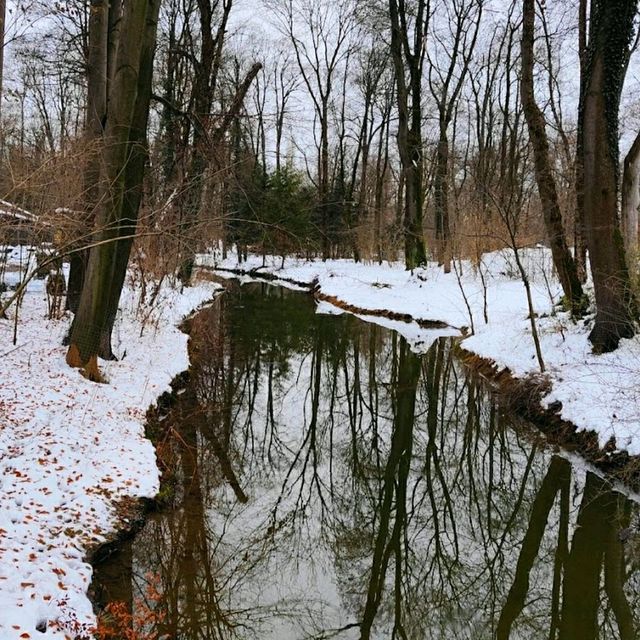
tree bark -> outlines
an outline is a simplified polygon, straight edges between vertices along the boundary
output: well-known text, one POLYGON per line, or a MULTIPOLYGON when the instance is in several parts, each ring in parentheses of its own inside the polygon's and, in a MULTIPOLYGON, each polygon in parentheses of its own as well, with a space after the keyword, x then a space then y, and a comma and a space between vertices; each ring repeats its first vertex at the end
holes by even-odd
MULTIPOLYGON (((98 145, 102 137, 107 107, 107 77, 109 26, 109 0, 92 0, 90 6, 88 34, 89 42, 87 57, 87 100, 85 120, 85 142, 88 154, 84 178, 84 210, 80 220, 77 235, 85 240, 90 229, 94 211, 99 196, 100 164, 98 145)), ((70 260, 70 271, 66 306, 73 314, 77 312, 85 274, 87 258, 87 251, 83 250, 72 254, 70 260)))
POLYGON ((632 146, 624 160, 624 169, 622 189, 622 221, 624 237, 624 244, 628 267, 631 275, 635 276, 638 270, 636 264, 638 256, 638 214, 640 207, 640 132, 636 137, 632 146))
MULTIPOLYGON (((78 236, 81 238, 80 245, 85 243, 93 222, 100 195, 101 168, 100 164, 101 144, 107 117, 109 86, 115 64, 115 56, 120 18, 121 0, 91 0, 89 23, 89 44, 87 58, 87 98, 85 128, 85 141, 88 154, 84 177, 85 184, 83 214, 79 222, 78 236)), ((75 314, 77 311, 84 281, 89 251, 83 250, 72 254, 70 260, 70 271, 66 307, 75 314)))
POLYGON ((153 67, 155 48, 155 24, 152 15, 147 21, 145 38, 141 54, 138 92, 130 132, 129 146, 125 172, 125 187, 118 232, 121 239, 117 240, 114 270, 114 277, 111 282, 107 315, 100 339, 99 355, 103 360, 115 360, 111 340, 113 325, 117 314, 121 290, 124 284, 127 268, 137 226, 138 214, 142 200, 145 165, 148 159, 147 130, 152 89, 153 67))
POLYGON ((451 272, 451 259, 449 209, 449 184, 448 179, 449 157, 449 144, 447 131, 448 122, 440 120, 440 131, 436 155, 436 164, 434 182, 434 196, 436 231, 436 237, 438 252, 438 262, 443 265, 445 274, 451 272))
POLYGON ((145 0, 126 3, 122 17, 121 36, 110 98, 102 162, 103 171, 100 183, 100 205, 97 213, 94 239, 98 244, 90 252, 86 276, 77 312, 72 327, 67 361, 70 366, 84 367, 86 375, 93 380, 100 380, 97 359, 105 331, 110 331, 126 271, 130 242, 118 240, 135 229, 135 221, 127 203, 133 204, 127 189, 133 186, 132 181, 135 162, 129 163, 135 157, 136 137, 140 135, 133 130, 138 115, 149 108, 150 89, 144 86, 150 82, 160 0, 145 0))
POLYGON ((635 0, 594 0, 592 7, 591 39, 589 43, 582 116, 583 132, 584 202, 586 235, 596 300, 596 321, 589 337, 595 352, 615 351, 621 338, 630 338, 635 334, 636 305, 625 260, 623 240, 618 220, 618 181, 619 175, 618 114, 620 97, 624 80, 625 65, 620 62, 627 59, 637 5, 635 0))
POLYGON ((422 61, 424 53, 426 22, 429 18, 430 3, 423 0, 419 0, 414 28, 415 32, 413 52, 409 44, 409 34, 400 25, 406 25, 407 17, 404 13, 404 3, 399 4, 402 12, 401 16, 397 0, 389 0, 389 9, 391 24, 391 52, 395 70, 397 91, 396 95, 398 106, 398 128, 397 139, 405 189, 403 222, 405 245, 405 263, 407 269, 413 269, 418 266, 426 264, 426 254, 424 242, 422 224, 424 200, 423 183, 422 114, 421 106, 422 82, 422 61), (405 64, 409 71, 409 86, 405 77, 405 64))
POLYGON ((575 194, 576 200, 575 204, 574 233, 574 252, 577 272, 581 282, 586 282, 586 241, 584 205, 584 177, 583 154, 583 140, 584 86, 586 74, 587 48, 587 6, 588 0, 580 0, 579 7, 579 54, 580 76, 580 90, 575 168, 575 194))
POLYGON ((551 169, 549 148, 544 115, 535 101, 533 75, 534 57, 535 0, 523 0, 522 69, 520 87, 524 113, 528 128, 530 141, 534 154, 535 175, 543 211, 543 217, 555 267, 568 305, 574 316, 580 316, 584 310, 584 296, 574 261, 567 245, 564 231, 555 178, 551 169))

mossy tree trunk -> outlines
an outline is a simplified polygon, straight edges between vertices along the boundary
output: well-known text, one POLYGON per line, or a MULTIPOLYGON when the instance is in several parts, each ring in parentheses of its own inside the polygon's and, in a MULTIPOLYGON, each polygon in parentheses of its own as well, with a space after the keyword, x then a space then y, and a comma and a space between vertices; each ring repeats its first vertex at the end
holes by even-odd
POLYGON ((556 183, 551 166, 548 140, 544 115, 535 100, 533 75, 534 57, 535 0, 524 0, 523 9, 522 45, 521 49, 522 69, 520 87, 524 113, 528 128, 530 141, 534 154, 535 175, 542 207, 544 223, 552 254, 554 264, 568 305, 574 315, 581 315, 584 307, 582 288, 576 266, 566 241, 556 183))
POLYGON ((621 338, 631 338, 635 333, 636 307, 625 259, 623 240, 618 218, 619 156, 618 139, 618 112, 637 8, 637 0, 595 0, 592 6, 591 33, 587 55, 582 118, 582 164, 584 171, 584 209, 586 236, 596 300, 596 319, 589 337, 595 352, 606 352, 616 349, 621 338))
POLYGON ((86 274, 78 309, 72 327, 67 362, 72 366, 84 367, 88 377, 95 380, 100 379, 97 363, 105 333, 110 333, 125 276, 131 243, 128 237, 134 232, 139 200, 136 190, 141 187, 144 168, 144 159, 140 160, 145 133, 146 119, 149 106, 150 86, 160 0, 137 0, 125 2, 122 16, 120 40, 109 98, 108 112, 101 158, 100 197, 95 221, 94 246, 90 251, 86 274))

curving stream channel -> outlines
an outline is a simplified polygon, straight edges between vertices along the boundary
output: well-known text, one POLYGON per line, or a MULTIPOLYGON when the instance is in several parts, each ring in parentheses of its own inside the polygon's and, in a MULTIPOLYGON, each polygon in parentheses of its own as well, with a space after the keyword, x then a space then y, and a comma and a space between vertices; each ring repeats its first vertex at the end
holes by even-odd
POLYGON ((475 639, 634 639, 640 631, 640 577, 636 537, 637 505, 585 466, 550 451, 527 425, 504 413, 483 387, 453 356, 449 339, 439 339, 422 355, 414 354, 400 335, 349 315, 318 315, 311 296, 261 284, 234 286, 191 322, 191 379, 171 407, 151 420, 171 506, 150 516, 140 533, 97 569, 94 586, 97 602, 124 601, 135 609, 163 612, 146 617, 140 636, 173 639, 475 639))

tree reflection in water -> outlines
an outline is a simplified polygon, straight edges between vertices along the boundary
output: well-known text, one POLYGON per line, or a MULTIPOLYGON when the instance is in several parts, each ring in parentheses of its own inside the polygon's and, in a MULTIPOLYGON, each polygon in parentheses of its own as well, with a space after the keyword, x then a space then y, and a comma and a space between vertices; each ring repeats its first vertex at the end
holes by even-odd
POLYGON ((133 601, 144 596, 146 575, 157 574, 168 614, 157 633, 168 638, 341 638, 588 639, 636 637, 640 611, 639 581, 631 541, 623 542, 619 533, 632 523, 637 506, 593 473, 543 449, 530 429, 501 412, 482 387, 454 359, 449 341, 440 339, 422 356, 414 354, 401 336, 349 316, 319 316, 308 296, 262 285, 250 285, 229 292, 191 322, 191 381, 164 421, 175 474, 175 507, 152 517, 134 541, 98 571, 96 582, 106 599, 133 601))

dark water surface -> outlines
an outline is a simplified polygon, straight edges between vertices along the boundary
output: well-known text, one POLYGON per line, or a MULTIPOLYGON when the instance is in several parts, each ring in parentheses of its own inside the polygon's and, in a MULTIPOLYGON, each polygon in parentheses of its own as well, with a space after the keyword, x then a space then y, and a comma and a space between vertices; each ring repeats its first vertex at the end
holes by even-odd
POLYGON ((125 601, 139 611, 162 608, 165 618, 151 630, 167 638, 291 640, 309 638, 443 639, 637 639, 640 626, 640 591, 635 530, 637 506, 592 472, 544 448, 531 429, 503 413, 479 383, 453 358, 449 340, 438 340, 424 356, 414 355, 400 335, 349 316, 317 315, 310 296, 264 285, 236 286, 192 322, 191 381, 168 414, 151 428, 165 431, 157 445, 173 487, 173 507, 151 516, 141 533, 98 569, 95 584, 98 602, 125 601))

